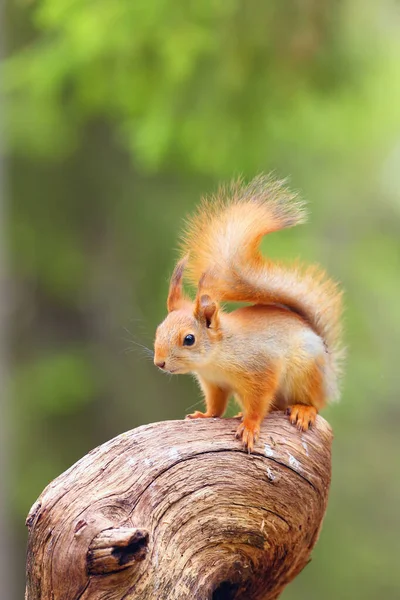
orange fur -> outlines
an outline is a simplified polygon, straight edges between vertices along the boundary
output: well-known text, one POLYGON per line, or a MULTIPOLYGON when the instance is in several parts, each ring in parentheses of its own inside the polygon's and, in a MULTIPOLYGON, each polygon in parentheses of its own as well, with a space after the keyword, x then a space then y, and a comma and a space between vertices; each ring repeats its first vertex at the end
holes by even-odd
POLYGON ((341 293, 334 282, 316 267, 305 268, 298 264, 284 267, 263 258, 258 249, 261 239, 265 234, 303 222, 305 218, 304 204, 284 188, 283 183, 261 175, 245 187, 237 182, 229 190, 221 189, 217 197, 203 202, 195 216, 188 223, 182 244, 185 256, 178 264, 172 277, 168 301, 169 315, 157 330, 155 345, 155 362, 170 372, 195 374, 205 395, 206 413, 195 412, 190 418, 222 416, 230 396, 234 395, 243 409, 243 420, 236 433, 251 452, 256 441, 261 421, 270 410, 292 408, 290 420, 305 430, 315 420, 315 416, 328 400, 338 398, 338 380, 343 352, 341 348, 341 293), (191 281, 199 287, 193 304, 182 294, 182 279, 185 266, 191 281), (221 301, 249 302, 253 305, 227 313, 218 306, 221 301), (196 339, 192 346, 186 346, 184 340, 188 333, 196 339))
POLYGON ((207 412, 203 413, 199 411, 195 411, 195 412, 186 416, 189 418, 221 417, 225 412, 229 397, 228 390, 220 387, 200 377, 197 378, 204 393, 207 408, 207 412))
POLYGON ((300 430, 306 431, 314 425, 317 413, 315 406, 310 406, 295 404, 288 409, 289 418, 290 422, 294 425, 300 430))

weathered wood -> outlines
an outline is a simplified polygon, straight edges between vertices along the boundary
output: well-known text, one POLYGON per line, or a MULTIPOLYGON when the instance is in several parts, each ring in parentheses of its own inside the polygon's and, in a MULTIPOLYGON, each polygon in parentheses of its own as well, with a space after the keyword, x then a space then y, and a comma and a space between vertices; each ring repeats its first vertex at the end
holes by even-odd
POLYGON ((262 424, 261 437, 252 455, 245 453, 234 436, 238 421, 231 419, 162 422, 142 427, 123 434, 93 450, 50 484, 32 508, 27 520, 29 531, 26 600, 160 600, 200 599, 273 600, 279 596, 283 589, 306 565, 317 538, 325 511, 330 481, 330 452, 332 435, 328 425, 320 416, 313 431, 302 433, 292 426, 283 414, 273 413, 262 424))

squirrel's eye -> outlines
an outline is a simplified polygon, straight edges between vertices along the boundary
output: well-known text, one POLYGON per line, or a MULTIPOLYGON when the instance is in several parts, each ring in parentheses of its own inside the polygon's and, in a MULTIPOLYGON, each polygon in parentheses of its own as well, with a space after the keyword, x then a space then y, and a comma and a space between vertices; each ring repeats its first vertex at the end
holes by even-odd
POLYGON ((189 334, 187 335, 186 335, 183 341, 183 345, 186 346, 192 346, 195 342, 195 337, 193 334, 189 334))

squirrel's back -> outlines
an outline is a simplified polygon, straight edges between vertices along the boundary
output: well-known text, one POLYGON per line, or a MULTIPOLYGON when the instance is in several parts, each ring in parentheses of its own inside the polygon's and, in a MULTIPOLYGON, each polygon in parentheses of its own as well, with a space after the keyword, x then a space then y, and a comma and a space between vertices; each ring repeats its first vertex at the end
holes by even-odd
MULTIPOLYGON (((188 255, 187 271, 192 282, 197 285, 201 279, 203 289, 217 300, 247 302, 254 304, 281 304, 297 314, 322 338, 329 356, 329 368, 332 382, 337 381, 343 352, 341 341, 342 294, 335 283, 318 266, 305 267, 298 263, 287 267, 263 258, 258 249, 263 236, 274 231, 294 226, 307 220, 304 203, 293 193, 287 190, 283 183, 268 176, 258 176, 246 186, 240 181, 235 183, 229 188, 221 188, 216 197, 204 200, 197 212, 188 222, 182 244, 183 253, 188 255)), ((331 400, 338 396, 337 385, 331 384, 331 400)))

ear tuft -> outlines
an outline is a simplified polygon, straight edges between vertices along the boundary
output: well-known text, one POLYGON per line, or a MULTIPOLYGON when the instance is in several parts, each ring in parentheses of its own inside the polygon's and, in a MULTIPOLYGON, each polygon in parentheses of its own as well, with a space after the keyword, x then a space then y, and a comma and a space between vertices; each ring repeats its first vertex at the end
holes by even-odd
POLYGON ((188 257, 187 255, 177 263, 171 277, 169 290, 167 302, 167 306, 168 312, 173 312, 171 311, 177 310, 182 307, 182 306, 186 300, 183 294, 182 284, 183 276, 186 264, 187 264, 188 257))

